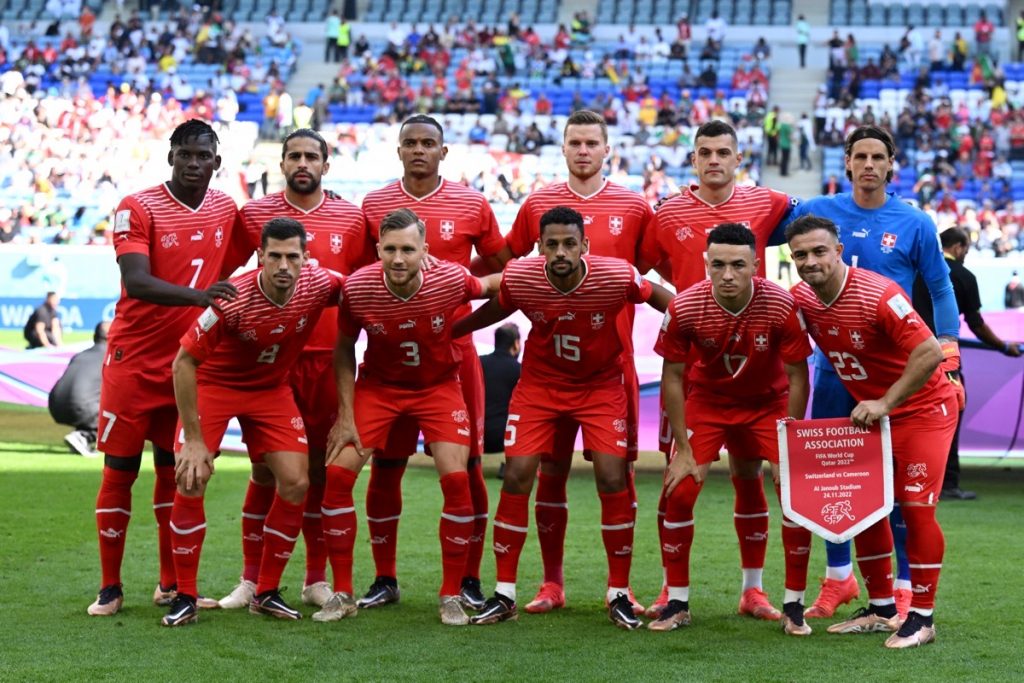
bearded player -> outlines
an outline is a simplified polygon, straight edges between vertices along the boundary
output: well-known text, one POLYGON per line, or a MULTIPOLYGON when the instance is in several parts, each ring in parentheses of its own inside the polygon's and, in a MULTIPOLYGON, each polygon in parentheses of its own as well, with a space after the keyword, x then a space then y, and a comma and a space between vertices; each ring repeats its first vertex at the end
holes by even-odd
MULTIPOLYGON (((244 264, 260 244, 262 226, 273 217, 288 217, 301 222, 305 229, 310 263, 346 275, 372 260, 367 248, 363 214, 357 206, 322 189, 322 178, 329 170, 329 146, 320 134, 310 129, 299 129, 288 135, 282 145, 281 171, 286 181, 285 189, 246 204, 241 211, 244 229, 237 232, 230 267, 244 264)), ((302 532, 306 549, 306 570, 301 597, 303 604, 322 606, 333 592, 325 574, 327 558, 320 513, 324 484, 324 460, 328 432, 337 415, 337 392, 334 384, 332 355, 337 333, 337 309, 332 307, 325 310, 292 369, 290 383, 306 429, 310 459, 308 489, 303 517, 302 532)), ((254 460, 242 510, 243 569, 240 583, 218 603, 226 609, 247 607, 255 594, 264 539, 262 528, 274 497, 274 479, 266 463, 254 460)))

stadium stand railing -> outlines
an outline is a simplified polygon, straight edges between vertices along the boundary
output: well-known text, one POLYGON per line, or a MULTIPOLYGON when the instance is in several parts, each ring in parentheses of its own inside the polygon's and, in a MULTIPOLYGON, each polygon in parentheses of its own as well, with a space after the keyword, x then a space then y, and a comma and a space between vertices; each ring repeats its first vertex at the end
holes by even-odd
POLYGON ((994 4, 981 5, 969 4, 963 6, 953 3, 908 3, 895 0, 884 2, 864 0, 831 0, 829 15, 829 23, 834 26, 902 27, 909 25, 920 27, 956 27, 973 26, 982 11, 986 12, 988 18, 997 26, 1004 25, 1004 5, 994 4))

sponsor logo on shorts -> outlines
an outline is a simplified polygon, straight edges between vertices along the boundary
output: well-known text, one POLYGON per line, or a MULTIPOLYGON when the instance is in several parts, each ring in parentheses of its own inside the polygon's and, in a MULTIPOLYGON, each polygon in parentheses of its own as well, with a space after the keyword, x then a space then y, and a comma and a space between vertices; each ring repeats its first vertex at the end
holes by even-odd
POLYGON ((451 412, 451 416, 453 420, 457 423, 463 423, 468 422, 468 411, 464 409, 458 409, 451 412))
POLYGON ((293 417, 290 421, 291 426, 296 430, 302 430, 304 427, 304 422, 302 417, 293 417))
POLYGON ((622 234, 624 222, 622 216, 611 216, 609 219, 609 230, 612 235, 617 236, 622 234))
POLYGON ((909 484, 904 487, 905 492, 912 493, 919 493, 923 492, 924 488, 923 484, 919 483, 909 484))
POLYGON ((906 473, 909 478, 923 478, 927 477, 927 463, 911 463, 907 465, 906 473))
POLYGON ((613 422, 613 429, 618 432, 625 432, 627 428, 627 424, 625 419, 614 419, 613 422))

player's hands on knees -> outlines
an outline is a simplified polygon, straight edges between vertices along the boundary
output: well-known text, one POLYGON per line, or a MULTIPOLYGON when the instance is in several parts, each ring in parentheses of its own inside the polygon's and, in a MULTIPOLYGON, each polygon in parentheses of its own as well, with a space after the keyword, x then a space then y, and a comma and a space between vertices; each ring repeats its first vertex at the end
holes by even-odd
POLYGON ((851 414, 851 420, 857 426, 863 428, 868 428, 883 417, 889 414, 890 410, 887 404, 881 400, 869 400, 867 401, 862 401, 856 405, 851 414))
POLYGON ((194 491, 200 489, 208 482, 214 471, 214 456, 202 441, 186 441, 177 455, 175 465, 175 477, 177 485, 185 491, 194 491))
POLYGON ((666 469, 664 479, 665 493, 666 497, 688 476, 692 476, 697 484, 703 480, 704 474, 696 462, 689 444, 680 447, 674 443, 672 456, 666 469))
POLYGON ((237 290, 235 286, 227 281, 221 281, 212 285, 201 294, 201 301, 200 306, 205 307, 212 305, 218 299, 222 299, 228 301, 234 300, 237 296, 237 290))
POLYGON ((364 448, 354 423, 338 419, 332 427, 328 435, 326 461, 326 465, 334 464, 338 459, 344 449, 350 445, 355 448, 360 457, 364 458, 368 456, 370 450, 364 448))

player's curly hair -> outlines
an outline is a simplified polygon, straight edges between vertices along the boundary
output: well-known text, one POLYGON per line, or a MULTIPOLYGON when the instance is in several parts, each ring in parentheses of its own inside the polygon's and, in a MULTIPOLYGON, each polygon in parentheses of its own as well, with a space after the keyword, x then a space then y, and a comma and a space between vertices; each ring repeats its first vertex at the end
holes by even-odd
POLYGON ((557 206, 544 213, 541 217, 539 227, 539 235, 543 236, 545 227, 552 224, 558 224, 578 227, 581 239, 584 237, 584 219, 580 213, 568 207, 561 206, 557 206))
POLYGON ((308 138, 316 141, 319 145, 323 161, 326 161, 329 155, 329 147, 325 139, 315 130, 308 128, 301 128, 292 132, 284 138, 282 146, 282 160, 284 159, 287 151, 288 143, 292 140, 298 138, 308 138))
POLYGON ((756 249, 756 241, 753 232, 748 228, 742 224, 729 222, 720 224, 714 228, 708 233, 707 244, 723 244, 730 245, 747 246, 752 249, 756 249))
POLYGON ((171 148, 185 144, 190 139, 206 136, 210 137, 215 146, 219 143, 219 139, 213 128, 203 120, 194 118, 186 121, 176 127, 171 136, 170 141, 171 148))
MULTIPOLYGON (((896 154, 896 146, 890 133, 884 129, 880 127, 872 125, 862 125, 853 130, 846 139, 844 146, 844 151, 847 158, 851 156, 853 147, 856 142, 865 139, 876 139, 882 142, 886 148, 889 159, 892 160, 896 154)), ((893 173, 892 167, 886 174, 885 181, 887 184, 892 181, 893 173)), ((847 169, 846 174, 847 179, 852 181, 852 172, 847 169)))
POLYGON ((808 214, 793 221, 785 230, 785 239, 789 242, 795 237, 817 230, 825 230, 831 234, 837 242, 839 239, 839 233, 836 224, 828 218, 812 214, 808 214))

